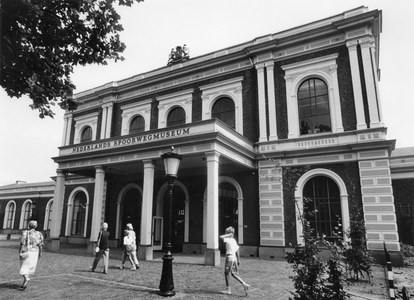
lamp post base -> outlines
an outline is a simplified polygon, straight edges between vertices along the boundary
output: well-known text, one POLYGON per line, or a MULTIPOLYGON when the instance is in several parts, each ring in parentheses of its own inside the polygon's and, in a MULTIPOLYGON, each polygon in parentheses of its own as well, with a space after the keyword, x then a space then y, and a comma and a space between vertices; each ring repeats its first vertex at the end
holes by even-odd
POLYGON ((172 262, 174 258, 170 256, 165 255, 162 259, 163 259, 163 264, 161 281, 159 287, 160 291, 157 292, 157 294, 162 296, 169 297, 173 296, 176 294, 174 290, 174 286, 172 268, 172 262))

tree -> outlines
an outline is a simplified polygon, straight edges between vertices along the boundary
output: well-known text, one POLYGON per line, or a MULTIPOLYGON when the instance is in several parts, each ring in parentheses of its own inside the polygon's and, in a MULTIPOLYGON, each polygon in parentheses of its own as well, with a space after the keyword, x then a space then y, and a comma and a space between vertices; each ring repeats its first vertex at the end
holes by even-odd
POLYGON ((106 65, 108 60, 124 60, 121 54, 127 46, 120 41, 119 32, 123 30, 122 26, 119 22, 120 16, 115 9, 115 5, 131 6, 135 2, 140 2, 144 0, 0 0, 1 38, 0 80, 1 85, 10 97, 20 97, 26 94, 33 102, 30 108, 40 110, 39 118, 48 116, 53 118, 54 113, 51 106, 58 103, 61 108, 72 110, 78 106, 73 94, 75 87, 70 78, 74 66, 96 63, 106 65))

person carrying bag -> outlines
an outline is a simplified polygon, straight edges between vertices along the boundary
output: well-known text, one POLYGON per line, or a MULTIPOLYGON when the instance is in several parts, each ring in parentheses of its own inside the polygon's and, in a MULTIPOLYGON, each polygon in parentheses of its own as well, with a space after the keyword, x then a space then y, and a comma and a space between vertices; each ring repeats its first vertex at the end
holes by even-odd
POLYGON ((101 229, 102 227, 102 229, 99 235, 97 245, 95 249, 95 253, 96 252, 92 267, 91 266, 91 271, 94 273, 99 261, 103 256, 104 268, 103 273, 106 274, 108 273, 109 257, 109 239, 110 233, 106 230, 108 229, 108 225, 107 223, 103 223, 101 229))

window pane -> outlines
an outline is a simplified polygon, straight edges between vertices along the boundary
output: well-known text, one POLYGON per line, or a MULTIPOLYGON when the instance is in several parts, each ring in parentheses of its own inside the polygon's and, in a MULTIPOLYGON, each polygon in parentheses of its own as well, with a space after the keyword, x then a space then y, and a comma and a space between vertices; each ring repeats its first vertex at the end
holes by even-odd
POLYGON ((129 134, 132 134, 141 132, 145 131, 145 121, 143 117, 141 116, 136 116, 132 121, 130 127, 129 134))
POLYGON ((319 79, 315 79, 315 92, 316 96, 323 95, 327 94, 327 87, 325 83, 321 80, 319 79))
POLYGON ((330 116, 328 92, 326 84, 321 79, 309 79, 300 86, 298 90, 298 106, 300 130, 300 134, 307 134, 331 131, 330 116))
POLYGON ((82 192, 78 192, 75 196, 73 208, 72 223, 72 235, 83 235, 84 231, 85 224, 86 202, 86 195, 82 192))
POLYGON ((304 206, 305 218, 310 222, 311 227, 315 229, 315 235, 326 235, 327 240, 332 240, 336 238, 335 234, 337 230, 334 228, 338 227, 341 215, 339 189, 336 183, 330 178, 323 176, 318 176, 309 180, 306 184, 303 190, 303 195, 304 199, 309 199, 309 201, 305 201, 304 206))
POLYGON ((216 101, 213 106, 212 111, 212 118, 216 118, 220 120, 230 127, 234 129, 235 127, 235 106, 233 100, 227 97, 223 97, 216 101))
POLYGON ((172 109, 168 116, 167 121, 167 126, 181 125, 185 124, 185 111, 181 107, 177 107, 173 109, 172 109))
POLYGON ((87 126, 89 127, 84 128, 81 134, 81 142, 87 142, 92 140, 92 131, 91 127, 87 126))

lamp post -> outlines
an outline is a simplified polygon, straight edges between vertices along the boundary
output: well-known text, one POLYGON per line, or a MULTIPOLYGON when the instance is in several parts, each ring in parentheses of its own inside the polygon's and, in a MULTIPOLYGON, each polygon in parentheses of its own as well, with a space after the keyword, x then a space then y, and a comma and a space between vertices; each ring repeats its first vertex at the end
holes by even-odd
POLYGON ((173 189, 174 181, 177 176, 177 174, 180 162, 182 159, 182 155, 174 153, 174 147, 171 147, 171 151, 163 154, 161 157, 163 159, 165 168, 165 177, 168 183, 168 226, 167 224, 168 231, 166 235, 166 241, 164 245, 164 251, 162 273, 158 294, 162 296, 175 296, 172 268, 172 263, 173 259, 171 251, 172 249, 171 243, 172 221, 172 203, 173 189))

